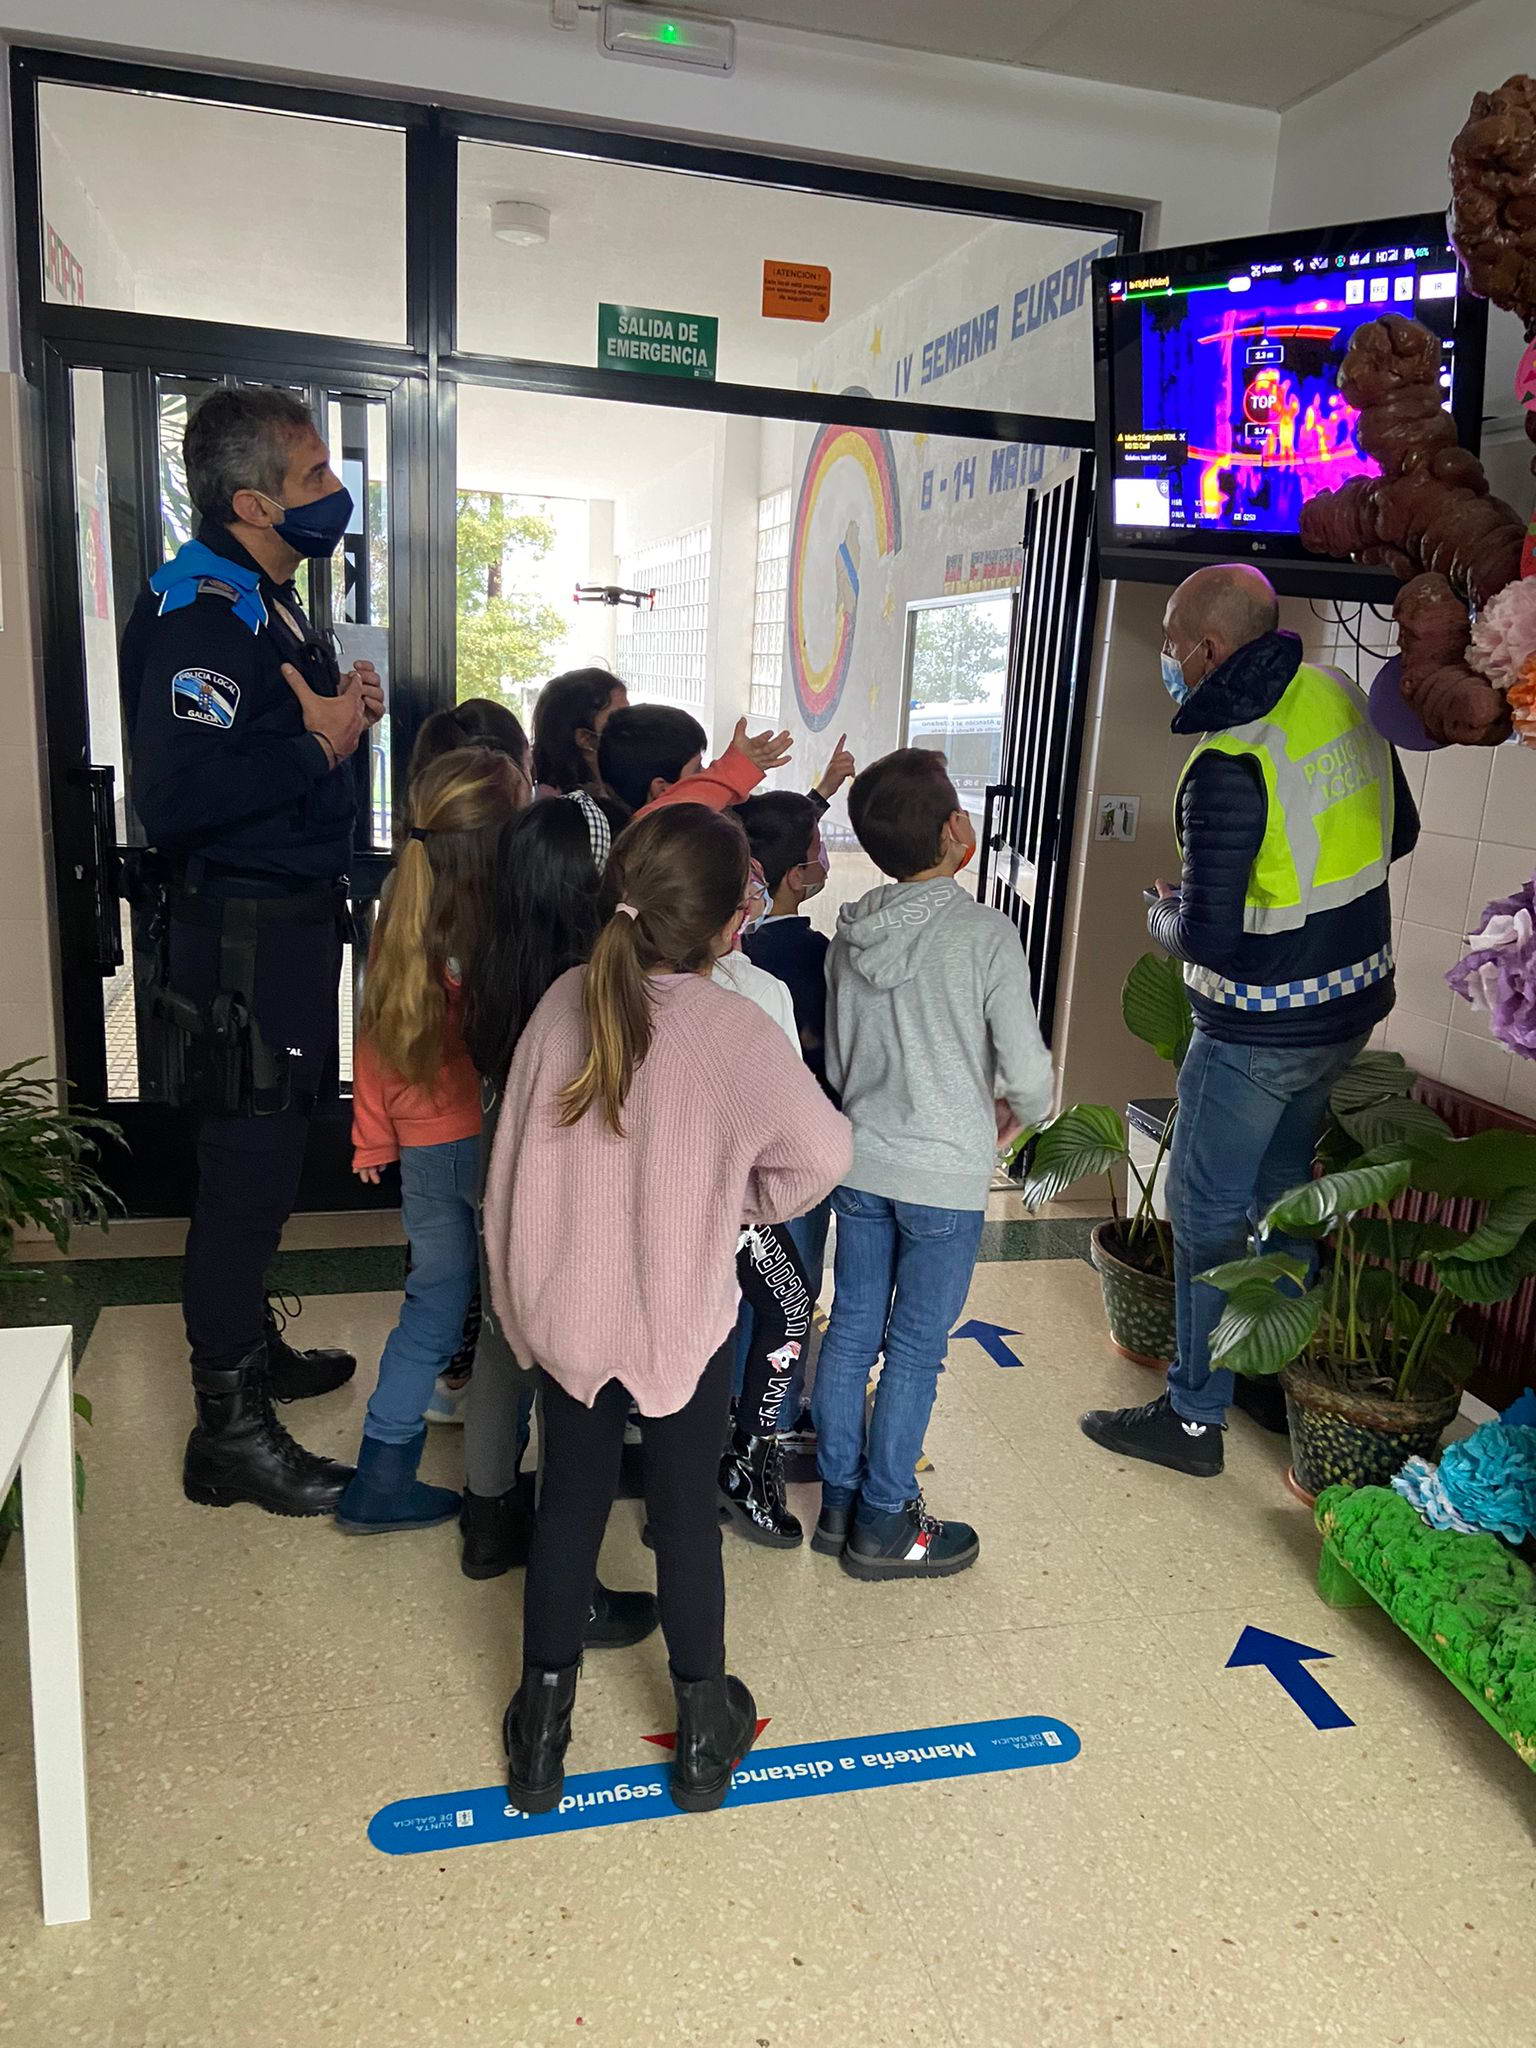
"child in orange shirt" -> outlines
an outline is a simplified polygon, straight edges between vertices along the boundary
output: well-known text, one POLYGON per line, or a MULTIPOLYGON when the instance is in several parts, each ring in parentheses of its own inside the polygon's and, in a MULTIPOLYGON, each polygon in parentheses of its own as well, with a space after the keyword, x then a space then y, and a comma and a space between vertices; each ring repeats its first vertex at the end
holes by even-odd
POLYGON ((477 1242, 481 1108, 479 1077, 464 1045, 460 1021, 462 972, 477 946, 498 834, 528 797, 528 780, 505 755, 474 747, 449 753, 427 767, 411 786, 410 827, 381 907, 364 993, 354 1074, 354 1169, 362 1180, 377 1184, 382 1167, 399 1159, 403 1218, 412 1260, 397 1326, 386 1343, 366 1417, 356 1471, 337 1507, 341 1527, 366 1533, 433 1526, 459 1514, 460 1496, 416 1479, 426 1435, 424 1415, 439 1373, 455 1355, 478 1278, 477 1242))

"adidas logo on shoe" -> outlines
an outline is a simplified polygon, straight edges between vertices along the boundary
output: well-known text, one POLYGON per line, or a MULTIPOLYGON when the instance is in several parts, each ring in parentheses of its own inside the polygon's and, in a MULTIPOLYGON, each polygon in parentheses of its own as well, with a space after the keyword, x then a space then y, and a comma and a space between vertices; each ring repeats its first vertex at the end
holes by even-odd
POLYGON ((1196 1439, 1204 1437, 1207 1432, 1207 1426, 1184 1421, 1180 1424, 1184 1434, 1188 1437, 1196 1439))

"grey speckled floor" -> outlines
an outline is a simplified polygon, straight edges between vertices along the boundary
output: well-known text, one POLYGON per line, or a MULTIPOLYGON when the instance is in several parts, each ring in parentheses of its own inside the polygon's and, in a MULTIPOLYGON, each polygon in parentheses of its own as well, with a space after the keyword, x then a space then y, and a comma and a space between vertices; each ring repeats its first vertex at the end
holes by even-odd
MULTIPOLYGON (((368 1847, 366 1822, 388 1800, 495 1781, 499 1715, 516 1676, 519 1579, 474 1586, 458 1573, 453 1529, 359 1544, 324 1526, 191 1508, 176 1485, 186 1405, 174 1307, 103 1305, 79 1374, 97 1419, 82 1435, 90 1482, 81 1531, 96 1869, 95 1920, 49 1931, 38 1920, 18 1552, 0 1566, 0 2039, 34 2048, 317 2048, 697 2044, 699 2048, 1229 2048, 1238 2043, 1400 2048, 1491 2048, 1529 2039, 1536 2002, 1536 1781, 1375 1609, 1334 1615, 1310 1591, 1315 1533, 1281 1486, 1282 1447, 1237 1418, 1224 1479, 1200 1484, 1104 1456, 1074 1428, 1081 1407, 1149 1396, 1156 1383, 1106 1350, 1093 1270, 1072 1257, 998 1260, 979 1268, 967 1313, 1017 1329, 1018 1368, 999 1370, 970 1340, 956 1343, 929 1441, 932 1503, 975 1519, 985 1538, 979 1567, 948 1584, 863 1588, 808 1551, 784 1555, 729 1542, 733 1659, 773 1719, 764 1746, 1033 1711, 1061 1716, 1082 1735, 1071 1765, 393 1860, 368 1847), (1318 1673, 1358 1725, 1317 1735, 1265 1671, 1223 1668, 1247 1622, 1335 1652, 1318 1673)), ((572 1767, 643 1763, 647 1734, 670 1726, 663 1654, 657 1642, 587 1662, 572 1767)), ((387 1292, 314 1298, 302 1334, 376 1353, 394 1314, 387 1292)), ((287 1414, 306 1443, 350 1453, 367 1385, 287 1414)), ((604 1560, 611 1583, 648 1583, 636 1506, 618 1507, 604 1560)), ((435 1475, 455 1479, 456 1436, 434 1432, 435 1475)))

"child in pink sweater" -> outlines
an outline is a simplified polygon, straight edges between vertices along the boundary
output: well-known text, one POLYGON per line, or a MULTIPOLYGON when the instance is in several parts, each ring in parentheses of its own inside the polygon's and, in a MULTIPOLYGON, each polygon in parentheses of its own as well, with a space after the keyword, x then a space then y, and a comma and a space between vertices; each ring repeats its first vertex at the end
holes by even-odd
POLYGON ((657 1558, 659 1603, 679 1709, 672 1796, 687 1811, 717 1808, 754 1736, 756 1708, 747 1687, 725 1673, 724 1590, 716 1482, 728 1412, 736 1306, 735 1247, 741 1219, 780 1222, 814 1205, 847 1168, 852 1136, 779 1028, 751 1002, 710 982, 711 968, 735 937, 747 873, 747 840, 734 818, 683 804, 636 821, 614 845, 607 877, 618 908, 599 936, 589 966, 562 975, 539 1005, 521 1039, 509 1074, 486 1195, 486 1245, 495 1305, 515 1350, 539 1363, 543 1477, 524 1600, 524 1676, 505 1718, 510 1797, 525 1812, 549 1812, 560 1800, 582 1640, 632 1396, 643 1417, 646 1502, 657 1558))

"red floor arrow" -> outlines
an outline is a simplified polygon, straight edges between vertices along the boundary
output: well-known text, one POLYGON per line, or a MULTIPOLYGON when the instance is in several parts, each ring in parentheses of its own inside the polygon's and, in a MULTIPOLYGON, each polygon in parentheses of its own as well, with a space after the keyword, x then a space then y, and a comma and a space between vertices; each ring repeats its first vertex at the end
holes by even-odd
MULTIPOLYGON (((647 1735, 643 1739, 650 1743, 668 1750, 675 1750, 676 1736, 675 1732, 647 1735)), ((757 1720, 754 1742, 758 1740, 770 1722, 771 1717, 762 1717, 757 1720)))

